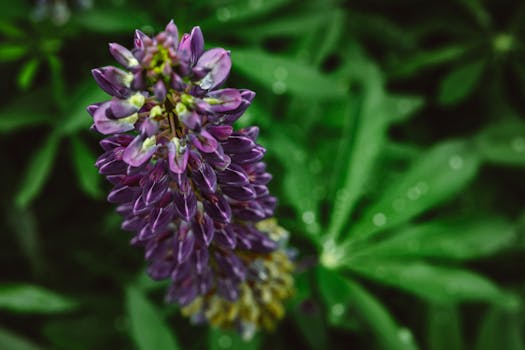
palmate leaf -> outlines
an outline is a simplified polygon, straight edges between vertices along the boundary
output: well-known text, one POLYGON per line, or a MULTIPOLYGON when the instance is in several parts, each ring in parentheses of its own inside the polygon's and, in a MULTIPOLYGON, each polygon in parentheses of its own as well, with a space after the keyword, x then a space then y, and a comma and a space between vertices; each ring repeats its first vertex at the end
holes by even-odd
POLYGON ((470 271, 455 268, 436 266, 420 261, 408 261, 375 257, 373 259, 367 258, 357 258, 345 264, 347 268, 365 277, 376 281, 411 293, 429 301, 447 304, 470 300, 471 301, 487 301, 502 304, 508 303, 508 296, 489 280, 482 276, 470 271))
POLYGON ((352 257, 361 256, 406 257, 432 258, 458 260, 474 259, 484 257, 510 247, 515 243, 517 237, 514 225, 502 218, 496 217, 485 217, 472 219, 464 218, 452 220, 434 221, 397 230, 387 239, 371 245, 366 245, 362 250, 358 250, 352 253, 352 257))
POLYGON ((134 287, 129 286, 126 291, 126 306, 130 321, 130 329, 131 335, 137 346, 141 350, 177 350, 179 348, 174 337, 174 331, 168 328, 162 317, 162 313, 156 309, 154 305, 150 303, 142 292, 134 287))
POLYGON ((233 69, 240 71, 242 74, 260 83, 277 94, 281 94, 287 92, 300 96, 322 100, 342 98, 346 93, 347 89, 344 82, 328 77, 309 65, 300 63, 291 58, 270 54, 260 50, 253 50, 236 48, 232 50, 232 61, 235 63, 233 69))
POLYGON ((447 141, 433 147, 429 151, 422 154, 400 179, 389 186, 378 201, 367 208, 357 223, 353 226, 349 239, 362 239, 367 238, 376 233, 403 223, 430 208, 435 206, 452 197, 461 190, 473 179, 477 172, 480 164, 480 157, 470 144, 460 141, 447 141))
POLYGON ((67 312, 75 309, 78 305, 71 299, 41 287, 35 285, 23 284, 0 285, 0 309, 24 313, 40 313, 47 314, 67 312))
POLYGON ((349 312, 356 313, 359 318, 373 334, 373 336, 378 342, 381 349, 401 350, 406 349, 417 349, 410 335, 406 336, 406 331, 397 325, 396 322, 382 304, 373 296, 358 284, 340 275, 335 271, 325 269, 320 267, 317 272, 318 283, 322 297, 329 312, 328 316, 329 322, 333 325, 339 326, 341 322, 345 322, 345 315, 349 312))

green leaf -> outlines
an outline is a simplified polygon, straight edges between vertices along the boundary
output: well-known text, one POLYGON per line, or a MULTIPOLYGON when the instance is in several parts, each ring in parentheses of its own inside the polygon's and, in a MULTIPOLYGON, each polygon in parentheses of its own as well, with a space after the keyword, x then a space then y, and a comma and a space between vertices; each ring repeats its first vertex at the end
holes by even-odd
POLYGON ((42 349, 21 336, 14 333, 6 329, 0 328, 0 349, 17 350, 37 350, 42 349))
POLYGON ((525 166, 525 123, 519 120, 509 120, 503 121, 497 124, 491 125, 483 130, 476 138, 478 148, 484 159, 489 162, 497 164, 515 166, 525 166))
POLYGON ((430 265, 424 262, 412 261, 404 261, 374 257, 373 259, 355 259, 345 266, 362 276, 416 295, 426 300, 447 304, 469 300, 474 301, 488 301, 500 303, 504 303, 508 301, 507 295, 500 291, 497 286, 484 277, 469 271, 460 269, 430 265))
POLYGON ((25 284, 14 284, 10 285, 0 285, 0 309, 4 309, 17 312, 28 313, 40 313, 44 314, 59 313, 70 311, 76 308, 77 304, 68 298, 51 291, 38 286, 25 284))
POLYGON ((506 248, 510 248, 515 242, 517 237, 515 229, 511 223, 499 217, 488 217, 484 216, 480 218, 468 219, 462 218, 454 220, 440 221, 434 221, 398 230, 389 238, 373 245, 368 245, 364 250, 355 252, 353 256, 359 255, 374 256, 421 257, 458 260, 473 259, 488 256, 506 248))
POLYGON ((58 56, 54 55, 49 55, 47 58, 50 71, 51 75, 51 86, 54 99, 56 105, 63 111, 65 107, 67 99, 66 96, 65 79, 63 73, 63 65, 61 60, 58 56))
MULTIPOLYGON (((35 110, 32 108, 38 107, 26 103, 25 106, 16 104, 0 109, 0 133, 9 133, 24 128, 37 126, 48 123, 53 120, 53 115, 47 111, 41 110, 35 110)), ((24 98, 29 97, 24 95, 24 98)))
POLYGON ((423 69, 426 69, 440 65, 456 60, 465 54, 470 48, 463 46, 448 46, 429 51, 420 52, 411 57, 407 57, 400 59, 400 63, 392 69, 391 74, 394 77, 405 78, 413 75, 423 69))
POLYGON ((312 159, 308 157, 305 151, 295 142, 293 137, 290 137, 292 129, 287 135, 280 133, 273 133, 271 142, 268 142, 268 148, 272 153, 281 158, 282 165, 287 169, 283 179, 283 187, 284 193, 295 208, 302 220, 306 231, 314 241, 318 241, 317 235, 320 229, 318 210, 318 184, 312 174, 304 170, 305 162, 307 167, 311 165, 312 159))
POLYGON ((482 75, 485 65, 485 60, 478 60, 476 61, 467 63, 453 70, 447 75, 444 78, 441 82, 439 89, 438 101, 443 105, 452 105, 458 103, 470 95, 475 88, 482 75))
POLYGON ((129 6, 126 6, 122 8, 108 8, 104 9, 100 8, 94 8, 89 11, 83 12, 81 16, 74 16, 71 21, 86 29, 94 32, 111 34, 120 33, 128 33, 145 25, 152 25, 154 22, 148 12, 133 8, 129 6))
POLYGON ((20 44, 4 43, 0 45, 0 62, 6 62, 13 61, 17 60, 25 55, 29 51, 29 47, 24 44, 20 44))
POLYGON ((95 166, 96 157, 84 142, 79 137, 72 137, 71 140, 73 154, 72 159, 73 164, 78 181, 83 191, 94 198, 100 198, 102 191, 100 187, 100 176, 95 166))
POLYGON ((253 1, 237 0, 216 8, 215 12, 215 16, 201 22, 200 24, 203 28, 230 27, 232 22, 237 22, 249 20, 268 13, 290 2, 290 0, 255 0, 253 1))
POLYGON ((148 301, 141 291, 130 285, 126 290, 126 304, 128 315, 130 319, 130 326, 131 335, 140 350, 175 350, 179 348, 174 337, 174 331, 167 327, 160 311, 156 309, 154 305, 148 301))
POLYGON ((411 168, 407 170, 405 175, 389 185, 389 186, 378 201, 367 208, 357 223, 353 226, 351 231, 356 239, 366 238, 377 232, 391 228, 403 223, 423 212, 451 198, 464 188, 476 176, 480 163, 480 157, 469 145, 459 141, 448 141, 435 146, 423 154, 415 161, 411 168))
POLYGON ((40 62, 40 60, 36 58, 32 58, 32 59, 25 63, 22 67, 18 75, 17 79, 17 83, 20 89, 24 91, 31 87, 31 85, 36 75, 40 62))
MULTIPOLYGON (((343 174, 343 185, 337 192, 334 202, 327 233, 327 237, 334 238, 339 234, 363 192, 376 159, 385 140, 386 128, 390 111, 383 108, 384 104, 385 92, 383 88, 383 77, 377 66, 361 62, 359 72, 365 83, 361 105, 354 120, 350 120, 351 114, 345 114, 341 116, 354 125, 343 129, 344 135, 341 142, 351 140, 352 144, 341 147, 340 152, 346 153, 350 151, 348 164, 342 164, 342 168, 335 172, 343 174)), ((345 158, 339 155, 339 159, 345 158)))
POLYGON ((93 119, 86 110, 88 105, 110 99, 108 95, 102 90, 98 86, 95 82, 90 80, 79 86, 75 91, 71 99, 71 101, 66 108, 66 113, 63 120, 59 125, 59 132, 65 134, 70 135, 81 130, 88 130, 90 125, 93 123, 93 119))
POLYGON ((328 334, 326 324, 322 314, 323 310, 317 301, 317 296, 313 290, 312 275, 312 270, 294 275, 294 281, 296 292, 288 303, 291 317, 297 330, 301 333, 304 338, 303 341, 311 350, 328 349, 328 334), (308 309, 305 311, 305 304, 308 304, 308 309))
POLYGON ((387 111, 389 111, 389 118, 391 123, 398 123, 405 122, 411 117, 415 114, 415 112, 422 108, 424 104, 424 99, 418 96, 400 95, 389 95, 385 97, 384 106, 383 108, 387 111))
MULTIPOLYGON (((249 24, 249 30, 241 31, 240 30, 239 35, 251 39, 260 40, 265 37, 288 35, 303 35, 307 32, 314 30, 326 24, 333 15, 333 11, 325 11, 321 12, 309 12, 294 14, 293 16, 273 19, 272 21, 266 21, 261 24, 249 24)), ((231 27, 232 30, 238 31, 238 27, 231 27)))
POLYGON ((446 306, 434 304, 429 306, 428 317, 428 329, 427 333, 428 345, 428 350, 463 350, 463 342, 461 334, 461 327, 457 309, 453 306, 446 306))
POLYGON ((491 350, 495 349, 506 350, 525 350, 525 341, 521 327, 521 322, 519 313, 504 310, 497 307, 493 307, 487 312, 485 317, 481 324, 476 343, 475 350, 491 350))
POLYGON ((402 350, 403 349, 418 349, 413 340, 410 331, 400 328, 388 311, 378 300, 358 284, 341 276, 336 271, 319 268, 317 271, 318 283, 322 297, 329 311, 329 322, 334 325, 338 325, 345 320, 346 313, 356 314, 362 321, 365 325, 365 329, 369 329, 380 344, 382 349, 402 350))
POLYGON ((246 76, 260 83, 277 94, 282 94, 288 92, 305 97, 319 99, 329 99, 340 98, 344 96, 347 89, 343 81, 338 81, 323 74, 311 66, 299 62, 291 58, 270 54, 263 51, 243 49, 232 49, 232 59, 234 63, 233 70, 237 69, 246 76))
POLYGON ((42 189, 52 169, 53 163, 57 153, 60 140, 56 132, 52 132, 47 138, 42 146, 38 148, 31 158, 17 194, 16 193, 15 201, 18 206, 23 208, 28 206, 34 198, 36 198, 42 189))
POLYGON ((260 348, 261 342, 261 337, 258 335, 251 339, 243 339, 237 331, 227 330, 223 330, 215 328, 210 328, 208 336, 208 349, 213 350, 221 350, 225 349, 234 350, 256 350, 260 348))

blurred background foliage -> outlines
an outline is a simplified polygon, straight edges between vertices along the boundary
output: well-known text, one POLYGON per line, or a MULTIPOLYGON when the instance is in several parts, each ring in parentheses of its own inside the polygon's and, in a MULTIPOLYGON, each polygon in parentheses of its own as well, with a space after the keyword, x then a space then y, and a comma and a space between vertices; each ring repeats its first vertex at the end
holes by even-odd
POLYGON ((0 198, 2 242, 0 249, 0 349, 23 350, 50 349, 352 349, 509 350, 524 349, 525 181, 525 2, 505 0, 398 1, 286 0, 162 0, 145 2, 136 0, 51 0, 35 1, 0 1, 0 105, 0 198), (142 254, 128 245, 129 236, 119 229, 120 219, 103 197, 108 188, 92 164, 100 152, 85 106, 106 98, 91 78, 90 69, 112 63, 106 47, 109 41, 131 46, 135 27, 151 35, 173 18, 182 32, 200 24, 209 47, 222 46, 232 50, 233 70, 227 85, 254 89, 258 96, 237 127, 255 124, 261 126, 261 142, 268 150, 266 158, 275 177, 270 187, 279 200, 278 219, 292 234, 291 242, 298 252, 297 291, 279 328, 245 343, 234 333, 193 326, 179 315, 176 306, 163 304, 164 283, 151 282, 145 275, 142 254))

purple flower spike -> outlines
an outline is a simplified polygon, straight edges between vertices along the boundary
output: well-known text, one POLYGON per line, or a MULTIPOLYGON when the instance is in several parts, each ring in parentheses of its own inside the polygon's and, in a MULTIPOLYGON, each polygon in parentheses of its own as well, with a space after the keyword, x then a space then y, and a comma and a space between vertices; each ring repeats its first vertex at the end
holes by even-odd
POLYGON ((240 286, 248 282, 253 271, 249 261, 253 256, 272 253, 279 245, 267 234, 257 229, 258 222, 273 215, 277 200, 269 194, 267 184, 271 178, 262 160, 265 150, 255 142, 259 133, 256 127, 235 131, 232 125, 248 108, 256 93, 249 90, 229 88, 218 89, 228 77, 232 65, 229 52, 221 48, 204 51, 204 39, 199 26, 180 38, 176 25, 172 20, 161 33, 150 37, 139 31, 135 31, 134 48, 130 49, 115 43, 109 44, 109 52, 124 69, 109 66, 93 69, 93 76, 102 89, 112 96, 107 100, 86 107, 94 122, 93 130, 108 136, 99 143, 104 151, 94 164, 113 186, 107 200, 118 205, 117 211, 123 218, 121 229, 133 232, 132 244, 144 249, 150 276, 155 279, 172 278, 167 298, 184 306, 205 295, 214 295, 225 302, 238 299, 243 290, 240 286))

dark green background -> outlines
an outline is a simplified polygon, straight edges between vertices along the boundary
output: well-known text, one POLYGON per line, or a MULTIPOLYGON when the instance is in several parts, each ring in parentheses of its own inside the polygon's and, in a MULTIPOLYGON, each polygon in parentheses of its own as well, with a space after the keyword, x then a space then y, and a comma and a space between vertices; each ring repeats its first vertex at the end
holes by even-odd
POLYGON ((94 1, 88 9, 76 1, 61 1, 69 7, 69 16, 61 17, 49 0, 49 12, 39 12, 30 1, 2 1, 0 5, 0 195, 0 349, 24 350, 45 349, 350 349, 511 350, 524 349, 524 315, 525 181, 525 3, 521 1, 458 0, 454 1, 379 0, 359 1, 316 0, 94 1), (270 188, 280 201, 276 217, 291 234, 290 244, 298 250, 297 292, 288 305, 288 314, 274 333, 262 333, 246 344, 233 333, 189 325, 174 305, 163 304, 164 283, 154 283, 145 276, 142 252, 129 246, 130 234, 120 230, 120 219, 104 198, 109 188, 94 167, 100 136, 88 131, 91 120, 84 107, 107 98, 91 79, 90 69, 113 63, 106 47, 112 41, 130 47, 135 27, 149 34, 160 31, 172 17, 182 33, 200 24, 208 47, 221 46, 232 51, 233 68, 227 86, 254 89, 258 96, 238 126, 260 125, 260 143, 268 149, 266 159, 274 178, 270 188))

